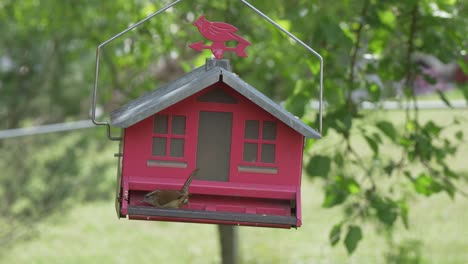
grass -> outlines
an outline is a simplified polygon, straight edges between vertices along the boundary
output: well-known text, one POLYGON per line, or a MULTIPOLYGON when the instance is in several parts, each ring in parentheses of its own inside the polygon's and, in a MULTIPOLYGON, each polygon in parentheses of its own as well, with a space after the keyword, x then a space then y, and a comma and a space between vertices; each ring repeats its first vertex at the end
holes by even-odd
MULTIPOLYGON (((405 230, 399 221, 395 230, 395 246, 389 246, 381 232, 377 232, 372 225, 363 224, 364 238, 354 255, 348 256, 341 242, 335 247, 329 246, 328 233, 332 226, 342 218, 340 208, 325 209, 321 207, 323 196, 320 182, 304 178, 303 191, 303 226, 296 230, 244 227, 240 228, 241 263, 385 263, 386 256, 405 257, 409 261, 393 263, 440 263, 461 264, 468 263, 468 230, 464 222, 468 219, 468 199, 459 195, 452 201, 446 194, 439 194, 428 197, 417 196, 410 202, 410 230, 405 230)), ((212 225, 118 220, 116 216, 112 200, 76 206, 65 214, 52 216, 38 225, 36 234, 30 239, 17 243, 1 257, 0 263, 161 263, 220 263, 217 228, 212 225)), ((436 119, 440 125, 447 124, 453 116, 467 116, 468 110, 424 111, 421 120, 436 119)), ((466 159, 468 147, 463 145, 459 156, 452 161, 455 168, 466 170, 466 159)), ((397 123, 402 119, 402 112, 393 112, 387 117, 397 123)), ((468 128, 465 124, 464 131, 468 136, 468 128)), ((461 185, 466 190, 466 183, 461 185)))
MULTIPOLYGON (((182 263, 219 263, 219 248, 215 226, 211 225, 120 220, 115 217, 112 201, 78 206, 65 215, 52 217, 38 227, 38 236, 31 240, 17 244, 2 258, 1 263, 182 263)), ((339 221, 340 213, 337 209, 326 210, 320 207, 322 192, 314 182, 306 180, 304 186, 304 225, 296 230, 291 230, 245 227, 240 228, 242 263, 385 263, 384 255, 390 252, 384 238, 370 226, 365 226, 364 239, 354 255, 349 258, 341 244, 333 248, 328 245, 328 233, 333 223, 339 221)), ((468 217, 468 199, 462 198, 451 201, 444 193, 427 198, 419 198, 412 201, 410 217, 411 226, 408 232, 399 225, 396 232, 396 241, 416 241, 421 244, 422 263, 468 263, 468 231, 464 223, 468 217)))

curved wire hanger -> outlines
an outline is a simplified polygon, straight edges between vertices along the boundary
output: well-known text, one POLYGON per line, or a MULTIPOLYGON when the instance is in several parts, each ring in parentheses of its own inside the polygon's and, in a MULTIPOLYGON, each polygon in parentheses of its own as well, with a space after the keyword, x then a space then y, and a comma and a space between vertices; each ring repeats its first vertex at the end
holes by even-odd
MULTIPOLYGON (((102 125, 106 126, 108 139, 118 141, 122 138, 112 136, 111 133, 110 124, 105 121, 96 121, 96 114, 97 92, 99 73, 100 50, 109 43, 142 24, 154 17, 162 13, 168 9, 183 1, 184 0, 176 0, 138 22, 134 24, 125 30, 115 35, 97 46, 96 53, 95 76, 94 84, 91 119, 95 125, 102 125)), ((319 133, 322 133, 323 99, 323 59, 321 55, 291 33, 282 27, 251 4, 244 0, 239 0, 244 4, 271 24, 284 33, 290 38, 294 40, 320 60, 320 73, 319 110, 319 133)))

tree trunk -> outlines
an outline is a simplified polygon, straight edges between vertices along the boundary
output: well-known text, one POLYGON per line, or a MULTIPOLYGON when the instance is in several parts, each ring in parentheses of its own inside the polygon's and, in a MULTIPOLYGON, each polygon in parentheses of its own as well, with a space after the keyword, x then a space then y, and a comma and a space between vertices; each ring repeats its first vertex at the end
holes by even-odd
POLYGON ((221 252, 222 264, 239 264, 239 256, 238 233, 238 227, 229 225, 218 225, 218 229, 221 247, 221 252))

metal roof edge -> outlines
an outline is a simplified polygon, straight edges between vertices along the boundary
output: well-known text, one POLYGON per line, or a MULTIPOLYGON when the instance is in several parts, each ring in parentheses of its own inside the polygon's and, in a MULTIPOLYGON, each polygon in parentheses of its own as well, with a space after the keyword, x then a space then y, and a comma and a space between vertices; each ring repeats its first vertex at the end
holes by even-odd
POLYGON ((221 74, 223 75, 222 81, 237 91, 251 101, 283 122, 287 125, 306 137, 309 138, 320 139, 321 135, 318 131, 314 130, 297 117, 293 115, 275 102, 253 87, 240 78, 235 74, 229 71, 223 70, 221 74))
POLYGON ((285 109, 230 71, 218 66, 208 69, 203 65, 177 79, 166 84, 138 98, 111 112, 111 122, 114 127, 126 128, 141 121, 146 118, 162 110, 167 108, 215 83, 219 81, 222 75, 222 82, 226 84, 263 109, 268 112, 299 133, 308 138, 312 138, 317 139, 321 138, 321 134, 307 125, 301 120, 293 115, 285 109))
POLYGON ((219 81, 220 76, 223 69, 219 67, 215 67, 207 71, 205 70, 205 66, 202 66, 189 73, 142 96, 113 111, 111 114, 111 121, 112 125, 117 127, 126 128, 168 107, 219 81))

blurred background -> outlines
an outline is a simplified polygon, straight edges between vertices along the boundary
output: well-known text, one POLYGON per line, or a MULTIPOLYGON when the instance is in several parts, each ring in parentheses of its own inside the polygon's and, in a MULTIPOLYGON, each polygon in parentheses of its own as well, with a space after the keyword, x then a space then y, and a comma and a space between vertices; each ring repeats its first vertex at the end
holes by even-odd
MULTIPOLYGON (((466 164, 468 124, 468 7, 466 1, 444 0, 378 1, 365 0, 342 1, 271 0, 250 2, 323 56, 325 113, 322 139, 306 142, 302 193, 303 226, 295 230, 243 227, 239 229, 239 263, 468 263, 468 229, 464 226, 468 216, 468 168, 466 164)), ((63 1, 45 0, 0 0, 0 214, 0 263, 125 263, 132 261, 143 263, 221 263, 219 237, 216 226, 210 225, 117 220, 114 207, 118 143, 107 140, 104 128, 92 126, 89 119, 95 70, 95 50, 98 45, 171 2, 166 0, 63 1)), ((208 52, 198 53, 187 46, 203 39, 192 22, 202 14, 212 21, 226 22, 239 27, 239 33, 253 44, 247 50, 249 58, 239 58, 227 53, 236 74, 313 127, 318 128, 317 113, 319 61, 239 1, 231 0, 211 1, 184 1, 106 46, 101 55, 97 116, 99 120, 108 120, 110 111, 201 65, 212 55, 208 52)))

